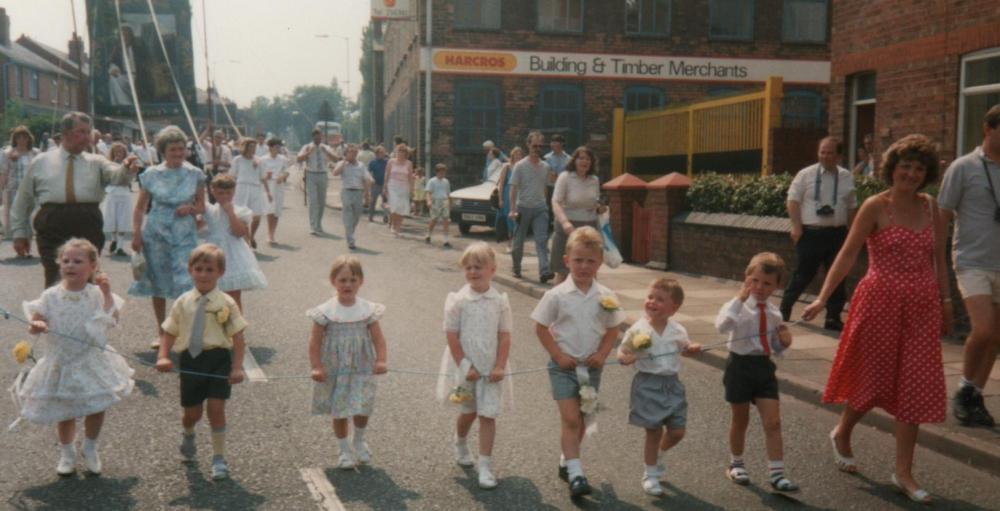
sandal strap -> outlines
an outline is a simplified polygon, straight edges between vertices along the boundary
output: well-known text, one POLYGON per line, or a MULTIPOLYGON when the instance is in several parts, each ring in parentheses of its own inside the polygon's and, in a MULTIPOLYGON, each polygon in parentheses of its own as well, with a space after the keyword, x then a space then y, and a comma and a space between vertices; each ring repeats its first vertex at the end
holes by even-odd
POLYGON ((794 483, 782 474, 779 474, 771 477, 770 482, 773 488, 782 491, 789 491, 794 490, 798 488, 794 483))

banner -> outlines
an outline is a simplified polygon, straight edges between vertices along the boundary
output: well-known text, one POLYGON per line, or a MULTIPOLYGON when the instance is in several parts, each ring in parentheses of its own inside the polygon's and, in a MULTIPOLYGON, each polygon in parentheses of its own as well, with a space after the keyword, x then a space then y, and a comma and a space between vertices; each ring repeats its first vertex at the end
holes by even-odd
MULTIPOLYGON (((145 117, 165 117, 182 115, 182 109, 157 37, 146 0, 120 0, 122 23, 120 35, 114 0, 86 0, 87 17, 91 43, 91 81, 95 114, 108 116, 135 117, 135 111, 124 59, 128 59, 133 74, 136 93, 145 117), (126 40, 123 48, 121 35, 126 40)), ((168 54, 186 102, 192 106, 196 103, 195 92, 190 4, 189 0, 154 0, 153 5, 168 54)))
MULTIPOLYGON (((764 82, 770 76, 781 76, 785 82, 828 84, 830 79, 830 61, 813 61, 782 59, 713 58, 686 56, 568 53, 474 49, 433 48, 431 59, 434 73, 537 76, 542 77, 587 78, 744 82, 764 82)), ((426 70, 428 64, 424 56, 428 53, 426 47, 421 53, 421 69, 426 70)))
POLYGON ((381 20, 392 19, 411 18, 416 14, 412 11, 413 3, 411 0, 371 0, 371 18, 381 20))

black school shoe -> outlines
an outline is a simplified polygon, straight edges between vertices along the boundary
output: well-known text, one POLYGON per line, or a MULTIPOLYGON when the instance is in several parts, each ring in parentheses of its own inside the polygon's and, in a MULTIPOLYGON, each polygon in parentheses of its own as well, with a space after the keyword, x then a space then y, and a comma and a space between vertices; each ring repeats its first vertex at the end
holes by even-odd
POLYGON ((570 495, 571 499, 575 499, 584 495, 588 495, 592 493, 592 489, 585 476, 577 476, 569 483, 570 495))
POLYGON ((955 394, 952 405, 953 414, 960 424, 967 427, 980 426, 991 428, 995 426, 995 421, 988 411, 985 407, 984 400, 981 394, 974 388, 970 386, 966 386, 959 389, 955 394))
POLYGON ((826 320, 824 324, 824 329, 828 330, 837 331, 842 331, 844 327, 843 323, 840 319, 832 318, 826 320))
POLYGON ((565 482, 568 482, 568 468, 565 466, 559 466, 558 469, 558 478, 565 482))

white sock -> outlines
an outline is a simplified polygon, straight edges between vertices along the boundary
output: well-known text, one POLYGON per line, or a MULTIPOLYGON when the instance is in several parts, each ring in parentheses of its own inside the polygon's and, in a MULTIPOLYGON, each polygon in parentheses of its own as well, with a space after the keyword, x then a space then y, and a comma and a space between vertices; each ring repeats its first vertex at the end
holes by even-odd
POLYGON ((982 389, 978 387, 975 383, 969 380, 964 377, 960 378, 960 388, 968 387, 972 387, 974 389, 978 392, 982 392, 982 389))
POLYGON ((559 465, 561 467, 566 467, 566 460, 564 455, 562 454, 560 454, 559 465))
POLYGON ((570 481, 571 481, 577 477, 581 477, 584 475, 581 462, 579 458, 566 460, 566 466, 568 470, 568 474, 570 481))
POLYGON ((785 468, 783 460, 769 460, 768 463, 769 474, 769 478, 773 479, 784 475, 785 468))
POLYGON ((730 456, 732 466, 736 466, 740 467, 744 466, 744 461, 742 456, 739 456, 732 454, 730 456))
POLYGON ((350 453, 350 446, 348 438, 338 438, 337 441, 339 449, 341 454, 350 453))
POLYGON ((61 444, 61 452, 63 456, 68 457, 75 457, 75 450, 73 442, 66 444, 61 444))
POLYGON ((460 437, 456 435, 454 439, 455 445, 459 446, 463 446, 463 447, 467 445, 467 437, 460 437))
POLYGON ((98 442, 97 438, 93 439, 87 438, 85 436, 83 443, 83 449, 88 452, 92 452, 96 451, 98 442))
POLYGON ((354 432, 353 441, 357 444, 364 442, 364 437, 366 428, 355 427, 354 432))
POLYGON ((656 465, 645 465, 645 477, 655 478, 659 476, 659 471, 656 465))
POLYGON ((480 455, 478 459, 479 472, 490 471, 491 465, 491 457, 489 456, 480 455))

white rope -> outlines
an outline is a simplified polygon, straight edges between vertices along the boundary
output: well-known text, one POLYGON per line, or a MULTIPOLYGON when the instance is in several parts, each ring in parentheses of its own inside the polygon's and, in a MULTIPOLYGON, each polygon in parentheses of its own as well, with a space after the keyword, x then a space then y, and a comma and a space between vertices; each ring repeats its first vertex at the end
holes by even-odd
POLYGON ((226 104, 218 94, 215 95, 221 105, 227 118, 230 122, 231 126, 236 133, 239 139, 243 139, 243 136, 236 124, 227 107, 226 104))
POLYGON ((175 72, 170 60, 161 32, 152 0, 147 0, 147 4, 151 15, 153 26, 157 35, 162 52, 173 82, 174 87, 183 110, 190 127, 193 138, 200 144, 199 135, 177 80, 175 72))
POLYGON ((120 42, 122 49, 122 59, 128 80, 134 108, 137 118, 143 140, 146 146, 150 146, 147 133, 141 111, 140 105, 135 87, 134 76, 124 35, 122 28, 122 23, 120 9, 120 0, 115 0, 116 15, 118 27, 120 42))

